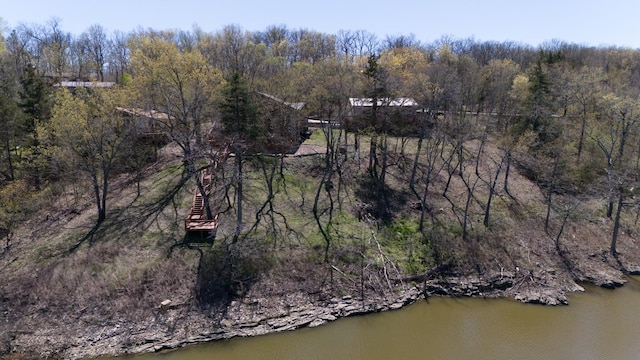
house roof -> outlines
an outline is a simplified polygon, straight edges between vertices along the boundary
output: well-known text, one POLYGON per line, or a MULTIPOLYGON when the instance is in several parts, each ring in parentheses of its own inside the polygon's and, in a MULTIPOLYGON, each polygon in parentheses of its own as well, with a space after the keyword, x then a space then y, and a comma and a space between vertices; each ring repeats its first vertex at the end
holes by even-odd
POLYGON ((63 87, 70 88, 85 87, 89 88, 93 87, 100 88, 106 88, 111 87, 115 85, 115 82, 88 82, 68 81, 63 81, 52 86, 57 87, 63 87))
POLYGON ((154 110, 145 110, 137 108, 127 108, 117 107, 117 111, 118 110, 131 116, 145 117, 146 118, 160 120, 164 120, 170 117, 165 113, 154 110))
POLYGON ((272 95, 260 92, 256 92, 259 94, 270 99, 288 106, 294 109, 299 111, 303 109, 306 103, 302 102, 292 102, 294 103, 284 101, 272 95))
MULTIPOLYGON (((414 107, 419 105, 413 98, 403 97, 392 98, 387 98, 377 99, 377 106, 402 107, 414 107)), ((349 102, 352 107, 373 107, 373 98, 349 98, 349 102)))

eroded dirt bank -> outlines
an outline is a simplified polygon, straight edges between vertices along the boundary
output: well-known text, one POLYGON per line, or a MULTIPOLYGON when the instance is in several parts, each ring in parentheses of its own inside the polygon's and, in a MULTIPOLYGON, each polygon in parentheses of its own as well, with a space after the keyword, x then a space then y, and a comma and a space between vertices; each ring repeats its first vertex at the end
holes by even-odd
MULTIPOLYGON (((438 250, 441 259, 419 264, 425 268, 411 273, 400 270, 390 252, 404 248, 383 247, 371 235, 371 225, 355 222, 348 224, 367 236, 334 244, 334 259, 328 263, 322 260, 323 246, 296 240, 274 244, 248 241, 235 255, 242 255, 247 274, 234 283, 219 283, 225 276, 225 253, 218 253, 220 248, 185 246, 182 225, 191 194, 188 188, 181 196, 169 197, 182 173, 177 165, 174 172, 162 174, 163 183, 154 178, 142 184, 145 202, 135 196, 135 186, 115 186, 112 215, 96 233, 92 232, 93 215, 90 201, 72 203, 62 197, 57 207, 44 209, 40 218, 31 219, 14 235, 15 241, 0 254, 0 353, 5 358, 79 358, 156 351, 195 343, 239 336, 251 336, 324 324, 342 317, 396 309, 430 296, 507 297, 530 303, 554 305, 567 304, 567 293, 582 291, 584 282, 612 289, 625 283, 625 274, 639 273, 640 246, 631 227, 624 227, 618 240, 618 255, 614 258, 609 251, 612 222, 597 211, 607 204, 595 200, 574 213, 559 237, 560 216, 548 231, 544 231, 544 197, 539 187, 516 173, 511 176, 512 192, 495 201, 502 216, 494 216, 495 226, 484 228, 479 211, 473 215, 473 235, 466 239, 445 236, 429 238, 429 246, 438 250), (363 248, 368 256, 362 262, 363 248)), ((433 201, 438 223, 456 223, 445 202, 433 201)), ((408 202, 398 213, 417 211, 408 202)), ((300 226, 316 227, 311 219, 300 226)), ((311 213, 308 200, 304 212, 311 213)))
MULTIPOLYGON (((112 314, 101 318, 87 309, 80 309, 80 314, 73 311, 62 312, 54 308, 36 310, 21 321, 22 327, 4 328, 5 357, 14 359, 38 357, 61 358, 79 358, 130 353, 151 352, 180 347, 190 344, 240 336, 252 336, 316 326, 344 317, 397 309, 430 296, 514 297, 520 301, 551 305, 567 304, 567 293, 583 290, 581 286, 570 280, 567 273, 552 273, 541 268, 537 270, 514 272, 505 271, 479 276, 458 276, 451 274, 433 279, 413 279, 411 283, 397 284, 393 290, 387 289, 378 294, 368 291, 363 299, 350 295, 326 298, 303 291, 277 291, 270 293, 267 289, 276 284, 268 280, 261 284, 257 283, 244 297, 204 309, 188 299, 176 299, 159 303, 151 312, 153 316, 132 320, 125 314, 112 314)), ((625 279, 623 274, 601 261, 602 266, 592 266, 583 274, 590 282, 607 287, 623 286, 625 279)), ((293 289, 297 284, 289 284, 283 288, 293 289)), ((8 309, 4 309, 6 322, 8 309)))

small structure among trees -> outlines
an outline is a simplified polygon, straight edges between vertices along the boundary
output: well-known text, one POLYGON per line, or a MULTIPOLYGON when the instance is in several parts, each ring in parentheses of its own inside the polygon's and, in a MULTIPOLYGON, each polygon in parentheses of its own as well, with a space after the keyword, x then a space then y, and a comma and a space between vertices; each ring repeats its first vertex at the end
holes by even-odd
POLYGON ((263 152, 271 153, 290 154, 295 153, 300 145, 310 134, 306 122, 306 116, 302 115, 306 104, 302 102, 288 102, 268 94, 259 92, 256 101, 264 126, 264 130, 267 137, 263 147, 263 152))
POLYGON ((302 142, 310 136, 307 120, 304 112, 305 102, 288 102, 272 95, 260 92, 247 92, 248 104, 243 104, 240 100, 232 99, 227 99, 220 105, 221 113, 221 119, 214 125, 209 134, 209 141, 214 148, 222 148, 231 141, 236 143, 241 142, 245 153, 254 154, 294 154, 302 142), (247 119, 237 120, 239 116, 247 119))
POLYGON ((131 123, 137 141, 145 143, 160 144, 165 144, 168 140, 168 136, 162 129, 159 124, 160 120, 166 122, 169 116, 165 113, 153 110, 146 110, 138 108, 128 108, 118 107, 117 110, 121 112, 125 120, 131 123))
POLYGON ((201 179, 200 180, 204 189, 204 196, 196 186, 196 189, 195 189, 191 208, 187 217, 185 220, 185 231, 189 234, 199 235, 200 239, 213 238, 217 230, 218 224, 218 214, 214 214, 210 219, 206 213, 204 197, 208 197, 211 193, 213 182, 213 174, 210 167, 205 170, 206 171, 201 172, 201 179))
POLYGON ((202 172, 200 178, 202 189, 195 187, 192 207, 185 221, 185 230, 192 240, 210 240, 215 236, 218 226, 218 213, 207 205, 207 200, 214 191, 214 180, 229 155, 228 148, 233 154, 234 159, 233 182, 235 196, 234 201, 237 213, 236 236, 238 236, 243 226, 243 164, 247 156, 272 155, 283 156, 284 154, 295 153, 301 143, 310 135, 306 123, 306 118, 302 112, 305 106, 303 102, 288 102, 266 93, 249 91, 245 79, 235 73, 223 91, 224 98, 218 105, 220 119, 209 132, 209 142, 213 151, 223 155, 214 157, 215 161, 202 172))
POLYGON ((349 107, 345 125, 348 131, 364 131, 368 130, 378 132, 382 131, 383 123, 387 127, 386 132, 390 134, 399 135, 408 135, 412 134, 417 135, 419 131, 419 120, 418 115, 419 109, 419 105, 413 98, 403 97, 397 97, 395 98, 379 98, 374 102, 373 98, 349 98, 349 107), (376 121, 372 122, 372 114, 375 110, 378 114, 376 121))

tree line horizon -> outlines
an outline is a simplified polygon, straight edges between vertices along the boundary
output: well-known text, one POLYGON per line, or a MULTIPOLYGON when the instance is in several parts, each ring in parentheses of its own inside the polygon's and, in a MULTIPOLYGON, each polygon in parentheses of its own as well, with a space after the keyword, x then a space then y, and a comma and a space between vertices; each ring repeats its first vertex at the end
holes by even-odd
POLYGON ((289 51, 279 48, 277 55, 287 54, 291 62, 302 61, 316 61, 323 57, 338 55, 368 55, 378 53, 395 48, 408 47, 434 53, 443 46, 447 46, 455 54, 470 54, 484 62, 496 57, 500 58, 516 56, 512 53, 532 53, 562 49, 578 51, 615 50, 622 51, 635 49, 626 46, 608 45, 592 46, 559 39, 551 39, 535 45, 515 40, 476 40, 474 36, 458 37, 445 34, 430 42, 421 41, 412 33, 408 34, 379 36, 364 29, 341 29, 334 34, 321 32, 306 28, 289 28, 286 24, 270 25, 263 30, 247 30, 237 24, 229 24, 217 31, 205 32, 198 24, 194 25, 192 30, 174 29, 159 29, 139 27, 129 32, 124 32, 117 29, 110 32, 98 23, 90 26, 79 35, 64 31, 59 17, 53 17, 44 24, 34 24, 20 23, 13 28, 0 29, 3 36, 3 43, 0 49, 27 50, 36 59, 37 67, 43 73, 71 75, 75 78, 96 78, 101 81, 105 81, 104 71, 108 72, 108 81, 117 81, 121 75, 115 67, 121 65, 126 52, 123 48, 129 38, 142 34, 154 34, 173 41, 180 46, 192 47, 205 36, 220 36, 229 32, 243 35, 247 40, 256 44, 263 44, 270 49, 275 45, 283 46, 282 41, 287 42, 284 46, 289 51), (43 55, 46 47, 57 47, 57 57, 67 57, 65 65, 58 59, 51 64, 46 61, 56 54, 43 55))

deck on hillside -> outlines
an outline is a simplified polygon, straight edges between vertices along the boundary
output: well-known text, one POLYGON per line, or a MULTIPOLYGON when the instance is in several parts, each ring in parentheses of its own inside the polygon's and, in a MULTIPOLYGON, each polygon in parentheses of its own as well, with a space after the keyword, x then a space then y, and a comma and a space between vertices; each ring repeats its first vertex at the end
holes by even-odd
MULTIPOLYGON (((212 238, 215 236, 218 226, 218 216, 216 213, 212 219, 208 219, 205 212, 205 206, 203 197, 201 192, 196 185, 194 192, 192 205, 189 214, 185 220, 185 230, 189 236, 195 234, 205 238, 212 238)), ((209 196, 211 192, 212 180, 212 175, 210 171, 205 171, 201 176, 201 182, 204 188, 205 196, 209 196)))

